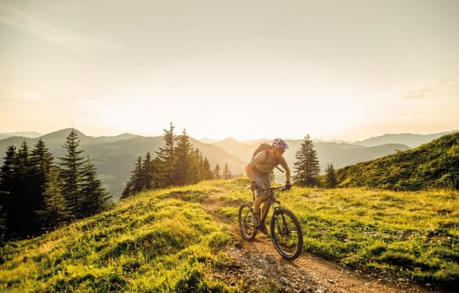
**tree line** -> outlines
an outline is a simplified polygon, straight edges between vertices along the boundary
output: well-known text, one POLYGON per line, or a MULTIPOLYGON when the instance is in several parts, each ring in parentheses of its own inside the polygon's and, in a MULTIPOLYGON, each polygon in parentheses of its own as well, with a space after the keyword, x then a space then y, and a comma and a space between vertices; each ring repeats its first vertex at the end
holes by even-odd
POLYGON ((43 140, 39 138, 31 150, 25 141, 18 149, 13 145, 7 148, 0 171, 0 242, 12 239, 20 239, 41 234, 78 219, 93 215, 105 209, 109 204, 111 196, 107 192, 97 177, 96 169, 89 156, 83 157, 83 150, 79 149, 79 140, 76 132, 72 129, 63 146, 66 150, 66 154, 56 163, 52 154, 43 140))
POLYGON ((181 186, 189 184, 193 184, 203 180, 218 179, 228 179, 234 177, 226 162, 222 171, 218 163, 212 170, 208 160, 198 148, 194 148, 185 130, 179 135, 174 134, 174 124, 170 123, 169 129, 164 129, 163 139, 164 145, 155 152, 156 157, 152 158, 151 153, 147 152, 144 159, 140 155, 136 160, 132 173, 123 191, 121 198, 123 199, 143 190, 164 188, 172 186, 181 186))

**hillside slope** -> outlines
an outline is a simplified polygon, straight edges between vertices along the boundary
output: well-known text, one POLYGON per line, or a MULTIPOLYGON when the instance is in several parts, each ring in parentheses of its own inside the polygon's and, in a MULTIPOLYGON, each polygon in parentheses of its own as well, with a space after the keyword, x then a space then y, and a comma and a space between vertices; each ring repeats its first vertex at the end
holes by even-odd
POLYGON ((285 206, 296 214, 302 226, 304 237, 304 254, 292 263, 281 260, 268 237, 259 234, 253 242, 242 241, 236 225, 238 206, 251 198, 246 179, 237 178, 230 180, 215 180, 184 187, 144 192, 122 201, 110 210, 33 239, 8 243, 0 252, 0 287, 2 292, 89 292, 127 291, 132 292, 324 292, 426 292, 430 288, 438 292, 438 285, 454 284, 459 276, 458 254, 453 248, 459 237, 457 226, 459 199, 456 192, 416 193, 400 193, 389 191, 372 191, 357 189, 322 190, 296 187, 277 196, 285 206), (414 285, 413 281, 427 283, 428 289, 414 285))
POLYGON ((459 189, 459 133, 446 135, 429 143, 413 149, 370 161, 360 163, 337 170, 337 174, 339 185, 343 187, 358 186, 363 186, 383 188, 398 190, 418 190, 428 188, 452 188, 459 189))

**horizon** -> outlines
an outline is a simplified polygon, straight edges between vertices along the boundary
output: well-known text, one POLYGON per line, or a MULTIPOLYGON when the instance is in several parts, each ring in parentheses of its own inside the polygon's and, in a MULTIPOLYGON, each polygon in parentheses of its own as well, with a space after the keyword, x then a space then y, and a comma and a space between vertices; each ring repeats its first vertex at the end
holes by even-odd
MULTIPOLYGON (((63 128, 50 131, 43 133, 40 132, 27 130, 23 131, 1 131, 0 129, 0 134, 28 133, 34 133, 39 135, 35 137, 28 137, 31 138, 38 138, 42 136, 61 131, 69 129, 74 129, 82 133, 86 136, 93 137, 111 137, 123 135, 127 134, 136 136, 149 137, 160 137, 164 134, 154 135, 146 135, 138 134, 130 132, 122 132, 109 135, 110 134, 94 135, 86 132, 80 129, 71 127, 67 127, 63 128)), ((440 133, 453 133, 458 131, 458 129, 452 129, 448 130, 444 130, 436 132, 422 133, 405 132, 393 133, 376 134, 371 136, 365 137, 355 140, 344 140, 335 138, 331 138, 327 139, 311 137, 312 141, 335 142, 354 143, 365 140, 379 137, 387 135, 430 135, 440 133)), ((187 134, 192 138, 201 141, 211 141, 211 143, 222 141, 228 139, 234 139, 237 141, 246 143, 254 141, 265 140, 271 140, 276 137, 262 137, 245 139, 241 139, 234 136, 229 136, 218 139, 214 138, 206 137, 195 137, 191 135, 187 129, 187 134)), ((285 137, 281 137, 282 139, 287 140, 303 140, 306 135, 299 138, 285 137)), ((175 129, 174 130, 177 135, 181 133, 180 128, 174 125, 175 129)))
POLYGON ((452 0, 439 2, 410 0, 406 1, 320 1, 285 1, 281 3, 234 1, 230 3, 218 3, 206 0, 187 2, 132 1, 127 4, 107 5, 103 2, 83 3, 79 1, 54 2, 14 1, 5 0, 0 3, 0 39, 4 45, 0 49, 0 76, 3 82, 0 88, 0 128, 7 132, 33 128, 41 134, 69 126, 97 136, 133 133, 144 136, 160 136, 170 121, 188 130, 190 136, 220 140, 230 136, 240 140, 281 137, 300 138, 309 133, 313 139, 352 141, 392 133, 435 133, 450 129, 459 129, 459 34, 459 2, 452 0))

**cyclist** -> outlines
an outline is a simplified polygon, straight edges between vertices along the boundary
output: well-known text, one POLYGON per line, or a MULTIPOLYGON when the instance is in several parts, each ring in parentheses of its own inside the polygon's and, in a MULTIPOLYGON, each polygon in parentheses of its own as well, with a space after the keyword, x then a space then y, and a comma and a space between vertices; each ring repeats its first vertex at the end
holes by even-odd
MULTIPOLYGON (((269 188, 271 187, 270 178, 270 174, 277 165, 280 164, 286 172, 286 181, 285 185, 286 189, 291 189, 290 180, 290 170, 283 156, 283 154, 288 147, 284 140, 277 138, 273 140, 273 141, 271 146, 267 145, 268 147, 262 151, 256 153, 251 162, 246 167, 246 171, 247 175, 251 181, 251 187, 255 190, 256 198, 254 204, 254 214, 252 219, 253 223, 259 230, 265 234, 267 234, 267 230, 265 224, 260 222, 260 204, 270 198, 272 192, 269 188)), ((269 202, 265 202, 263 206, 263 214, 266 214, 269 208, 269 202)))

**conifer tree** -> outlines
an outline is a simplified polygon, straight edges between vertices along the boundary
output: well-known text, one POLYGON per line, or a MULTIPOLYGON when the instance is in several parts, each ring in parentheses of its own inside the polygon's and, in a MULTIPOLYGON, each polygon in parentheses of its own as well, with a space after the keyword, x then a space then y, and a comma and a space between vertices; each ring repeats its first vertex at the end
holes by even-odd
POLYGON ((38 182, 38 192, 42 194, 44 192, 51 167, 53 166, 53 162, 54 158, 52 154, 46 146, 44 141, 40 137, 32 150, 31 157, 31 164, 34 171, 34 177, 36 177, 38 182))
MULTIPOLYGON (((43 140, 40 138, 35 145, 32 151, 30 158, 32 177, 29 183, 31 187, 30 200, 32 203, 34 212, 44 209, 44 194, 49 178, 50 169, 52 168, 54 159, 52 154, 46 146, 43 140)), ((38 233, 43 230, 39 226, 40 224, 37 220, 35 228, 35 232, 38 233)))
POLYGON ((230 178, 230 171, 227 163, 225 163, 223 173, 223 177, 226 181, 227 180, 230 178))
POLYGON ((44 231, 49 231, 54 229, 68 222, 71 218, 71 213, 68 208, 67 204, 62 192, 62 188, 63 184, 62 180, 59 175, 59 169, 56 167, 52 167, 49 173, 49 180, 47 181, 44 193, 44 204, 43 209, 37 212, 40 218, 41 226, 44 231))
POLYGON ((192 165, 192 145, 187 134, 186 135, 186 130, 183 130, 182 135, 178 136, 177 143, 175 150, 175 156, 173 174, 173 181, 174 185, 179 185, 179 186, 191 183, 193 174, 192 165))
POLYGON ((338 182, 337 183, 337 179, 336 174, 334 169, 333 164, 328 164, 326 171, 326 175, 325 182, 326 187, 331 188, 335 188, 338 182))
POLYGON ((153 161, 149 152, 146 152, 146 157, 142 164, 142 168, 143 184, 142 182, 143 188, 144 188, 148 190, 152 188, 153 184, 152 183, 154 170, 154 166, 153 161))
POLYGON ((102 185, 101 181, 97 178, 96 169, 93 163, 91 162, 89 157, 87 157, 82 172, 81 197, 81 202, 80 209, 82 217, 85 217, 93 215, 102 211, 106 208, 110 196, 102 185))
POLYGON ((61 170, 60 174, 61 178, 64 183, 62 191, 70 211, 75 218, 80 218, 80 189, 81 177, 84 159, 81 155, 84 151, 79 149, 79 141, 77 133, 72 129, 70 133, 66 138, 66 142, 63 147, 67 150, 65 157, 60 158, 61 162, 60 161, 61 170))
POLYGON ((132 193, 132 183, 129 179, 124 189, 120 198, 121 199, 123 199, 129 197, 132 193))
POLYGON ((140 155, 137 159, 134 170, 131 177, 131 180, 133 184, 132 189, 132 193, 136 193, 142 191, 144 187, 143 169, 141 156, 140 155))
POLYGON ((164 146, 159 148, 157 152, 157 157, 155 161, 157 168, 155 179, 159 187, 166 187, 170 186, 174 184, 173 177, 173 171, 175 159, 175 142, 174 127, 171 121, 169 130, 164 129, 164 133, 163 137, 164 141, 164 146))
POLYGON ((220 176, 220 168, 218 164, 215 166, 214 173, 214 178, 218 179, 222 178, 220 176))
POLYGON ((191 183, 196 183, 202 180, 204 180, 204 172, 203 159, 202 154, 198 148, 196 148, 193 153, 192 158, 192 170, 193 170, 192 174, 191 183))
MULTIPOLYGON (((0 204, 0 247, 4 244, 6 237, 7 230, 5 218, 5 215, 3 211, 3 208, 0 204)), ((2 191, 0 191, 0 197, 4 196, 6 192, 2 191)))
POLYGON ((0 194, 0 204, 3 208, 3 212, 5 217, 6 233, 8 238, 14 231, 14 219, 17 212, 15 209, 15 203, 14 205, 15 195, 14 197, 16 179, 15 174, 17 155, 16 147, 14 145, 10 145, 7 149, 5 155, 3 159, 3 164, 0 170, 0 191, 3 191, 0 194))
POLYGON ((212 171, 209 163, 207 157, 205 157, 203 163, 204 175, 204 179, 207 180, 213 179, 214 175, 212 171))
POLYGON ((29 183, 32 181, 33 175, 31 171, 30 156, 29 149, 25 140, 24 140, 19 149, 17 155, 17 160, 15 166, 15 181, 13 194, 14 218, 14 222, 13 227, 18 236, 22 238, 35 235, 37 226, 37 218, 35 214, 33 198, 31 185, 29 183))
POLYGON ((296 161, 294 164, 296 173, 294 177, 294 182, 301 186, 313 186, 317 184, 316 176, 319 175, 320 170, 319 166, 319 162, 317 158, 317 154, 313 147, 313 144, 308 134, 302 142, 301 147, 296 154, 296 161))
POLYGON ((126 185, 121 197, 122 199, 127 197, 140 191, 144 188, 144 172, 142 162, 142 158, 139 156, 136 161, 134 168, 135 169, 131 172, 131 176, 126 185))

